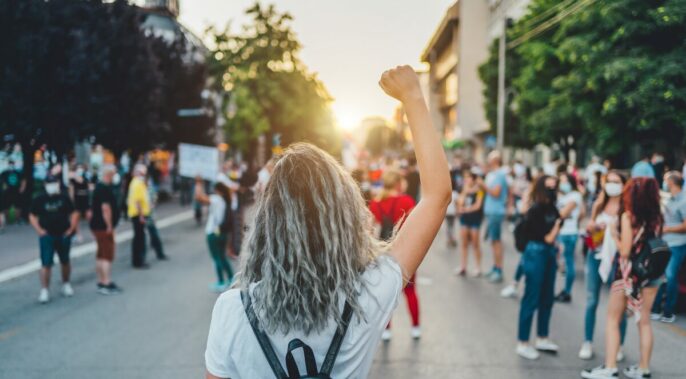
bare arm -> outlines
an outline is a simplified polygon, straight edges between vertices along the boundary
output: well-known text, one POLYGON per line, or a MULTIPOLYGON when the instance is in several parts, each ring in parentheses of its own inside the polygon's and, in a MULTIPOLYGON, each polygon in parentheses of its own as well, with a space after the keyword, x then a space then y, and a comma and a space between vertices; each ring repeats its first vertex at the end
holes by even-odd
POLYGON ((677 225, 671 226, 665 226, 663 229, 663 233, 686 233, 686 220, 682 223, 677 225))
POLYGON ((229 379, 227 378, 220 378, 213 375, 207 371, 206 374, 206 379, 229 379))
POLYGON ((70 225, 69 229, 65 232, 65 235, 70 235, 76 231, 78 227, 79 214, 76 210, 70 214, 70 225))
POLYGON ((566 205, 559 211, 560 215, 560 217, 564 219, 568 218, 577 206, 577 202, 572 201, 566 205))
POLYGON ((445 216, 447 206, 451 200, 451 185, 448 164, 438 134, 434 128, 414 70, 408 66, 403 66, 384 72, 381 78, 380 85, 386 93, 402 102, 406 112, 413 138, 420 176, 422 198, 407 218, 392 244, 391 254, 400 265, 408 279, 413 275, 423 260, 437 233, 445 216))
POLYGON ((102 215, 104 222, 105 223, 107 232, 111 232, 113 228, 112 223, 112 210, 111 206, 107 203, 103 203, 101 206, 102 215))
POLYGON ((620 256, 627 259, 630 255, 633 243, 633 238, 634 238, 632 230, 631 218, 628 213, 623 213, 621 217, 621 235, 619 236, 619 240, 617 244, 620 256))
POLYGON ((545 242, 552 245, 556 240, 558 234, 560 230, 561 224, 561 222, 559 218, 558 220, 556 220, 555 224, 549 233, 544 236, 544 238, 545 242))
POLYGON ((29 214, 29 221, 32 226, 40 236, 47 234, 47 232, 40 226, 39 222, 38 217, 33 214, 29 214))

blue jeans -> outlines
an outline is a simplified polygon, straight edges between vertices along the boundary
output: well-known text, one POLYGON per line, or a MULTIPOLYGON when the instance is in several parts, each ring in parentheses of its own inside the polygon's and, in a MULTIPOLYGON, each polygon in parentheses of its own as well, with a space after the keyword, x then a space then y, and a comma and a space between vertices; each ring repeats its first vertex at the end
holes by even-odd
POLYGON ((540 242, 530 241, 527 246, 522 257, 525 280, 525 288, 520 307, 518 330, 518 341, 529 341, 531 328, 535 312, 538 314, 537 329, 537 337, 549 337, 549 326, 554 300, 554 294, 557 264, 556 259, 556 250, 554 246, 540 242))
MULTIPOLYGON (((586 261, 586 288, 587 298, 585 312, 585 325, 584 329, 586 342, 592 342, 593 340, 596 318, 596 313, 599 302, 601 288, 604 286, 598 270, 601 260, 594 257, 595 252, 589 250, 586 261)), ((626 333, 626 318, 624 315, 620 324, 621 345, 623 345, 626 333)), ((615 272, 611 272, 609 276, 611 282, 615 272)), ((616 269, 614 267, 612 271, 616 269)))
POLYGON ((674 310, 678 295, 678 278, 680 270, 686 258, 686 245, 680 245, 682 246, 671 247, 671 256, 665 272, 666 282, 660 285, 656 299, 652 309, 652 313, 662 313, 665 317, 670 317, 674 314, 674 310), (664 307, 661 306, 664 300, 664 307))
POLYGON ((571 294, 573 283, 575 279, 575 252, 578 236, 574 234, 575 235, 561 235, 557 238, 563 247, 563 256, 565 261, 566 273, 564 292, 568 294, 571 294))

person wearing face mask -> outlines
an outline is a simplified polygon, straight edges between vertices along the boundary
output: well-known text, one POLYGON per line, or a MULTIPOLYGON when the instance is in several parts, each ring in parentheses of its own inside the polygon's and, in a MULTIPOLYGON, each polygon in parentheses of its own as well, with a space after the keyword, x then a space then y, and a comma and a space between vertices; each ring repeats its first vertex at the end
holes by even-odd
MULTIPOLYGON (((69 193, 71 198, 78 213, 82 219, 88 219, 88 214, 90 207, 90 186, 89 182, 86 178, 86 173, 82 165, 77 165, 72 177, 70 180, 69 193)), ((82 242, 83 238, 78 228, 76 229, 76 242, 82 242)))
POLYGON ((529 197, 532 204, 525 216, 523 225, 528 242, 522 256, 522 264, 525 280, 525 286, 524 295, 521 300, 518 328, 518 343, 516 349, 516 353, 525 359, 534 360, 540 357, 539 351, 556 353, 559 347, 549 339, 549 327, 554 301, 554 292, 557 266, 555 242, 560 230, 561 224, 560 214, 556 206, 557 189, 555 178, 547 175, 542 175, 537 178, 532 187, 529 197), (529 343, 531 328, 533 322, 534 314, 537 314, 537 339, 533 346, 529 343))
MULTIPOLYGON (((621 196, 626 179, 622 174, 614 170, 610 170, 606 176, 603 189, 593 206, 590 219, 586 227, 587 235, 585 242, 588 249, 585 271, 585 281, 587 298, 585 307, 584 330, 584 341, 579 352, 579 358, 586 360, 593 358, 593 341, 597 309, 600 297, 600 289, 612 276, 612 261, 616 252, 616 247, 611 238, 605 238, 605 234, 608 229, 616 225, 621 207, 621 196)), ((621 345, 623 345, 626 331, 626 319, 620 324, 621 345)), ((617 361, 621 361, 625 358, 621 346, 617 356, 617 361)))
POLYGON ((49 286, 51 270, 53 263, 54 254, 57 253, 61 264, 62 282, 62 294, 66 297, 71 297, 74 293, 69 281, 71 270, 69 258, 72 237, 77 227, 78 215, 71 200, 67 194, 62 193, 59 179, 50 176, 46 181, 45 188, 45 194, 39 196, 33 200, 30 211, 29 218, 31 224, 39 236, 41 267, 40 274, 41 288, 38 301, 45 304, 50 300, 49 286))
POLYGON ((0 230, 5 227, 5 222, 8 218, 8 214, 11 208, 14 208, 15 214, 15 220, 21 220, 22 212, 21 201, 26 182, 22 178, 20 170, 16 169, 14 161, 9 160, 7 169, 0 174, 0 192, 2 196, 0 199, 0 230))
POLYGON ((559 196, 557 205, 561 215, 566 216, 562 224, 558 240, 562 246, 565 263, 565 275, 566 277, 564 289, 555 297, 557 301, 566 303, 571 301, 571 292, 575 276, 575 265, 574 258, 579 231, 579 221, 583 208, 583 199, 581 193, 578 191, 576 179, 571 175, 565 172, 559 175, 559 196))

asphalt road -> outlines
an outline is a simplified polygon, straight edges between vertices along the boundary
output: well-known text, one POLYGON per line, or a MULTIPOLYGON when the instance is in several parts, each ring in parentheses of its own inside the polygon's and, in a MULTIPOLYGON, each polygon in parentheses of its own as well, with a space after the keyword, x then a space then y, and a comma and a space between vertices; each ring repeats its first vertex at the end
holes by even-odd
MULTIPOLYGON (((171 262, 157 262, 152 258, 150 271, 135 271, 129 268, 129 243, 119 244, 113 279, 126 290, 122 295, 106 297, 96 293, 92 254, 74 261, 75 296, 68 299, 57 297, 47 305, 37 304, 38 279, 35 273, 0 284, 0 378, 15 379, 33 378, 70 379, 93 378, 202 378, 204 371, 203 356, 211 309, 217 296, 206 289, 213 278, 213 271, 204 240, 203 231, 191 220, 163 229, 162 236, 171 262)), ((442 232, 420 271, 418 279, 423 337, 417 342, 409 337, 409 323, 403 300, 395 314, 393 340, 379 347, 370 378, 577 378, 581 369, 598 364, 599 358, 589 362, 579 360, 576 355, 582 339, 583 321, 583 275, 580 271, 572 302, 568 305, 556 305, 553 312, 552 336, 561 346, 561 353, 532 362, 521 360, 514 352, 518 306, 518 301, 499 298, 500 288, 481 279, 455 277, 452 272, 457 263, 457 250, 445 248, 445 240, 442 232)), ((686 364, 683 359, 686 348, 686 332, 682 326, 655 324, 654 378, 686 378, 686 364)), ((630 327, 627 342, 627 363, 634 363, 638 356, 636 327, 630 327)), ((597 351, 602 352, 604 302, 598 312, 597 351)), ((519 256, 509 248, 506 274, 510 276, 519 256)), ((53 277, 53 294, 57 293, 59 287, 53 277)), ((484 269, 490 262, 490 255, 487 249, 484 269)), ((28 240, 27 249, 35 249, 33 240, 28 240)))

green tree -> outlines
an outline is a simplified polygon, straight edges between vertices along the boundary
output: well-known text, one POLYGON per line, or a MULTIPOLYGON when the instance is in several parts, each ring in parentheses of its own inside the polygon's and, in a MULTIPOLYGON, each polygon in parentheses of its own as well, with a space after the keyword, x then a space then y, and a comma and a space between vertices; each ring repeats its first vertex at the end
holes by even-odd
POLYGON ((562 21, 560 26, 557 56, 571 68, 557 79, 557 91, 551 111, 562 109, 557 103, 564 103, 580 116, 585 133, 591 138, 592 146, 601 152, 620 157, 637 145, 645 150, 656 149, 671 152, 680 150, 686 140, 686 69, 683 65, 686 43, 686 2, 678 0, 646 1, 635 0, 603 0, 562 21))
POLYGON ((287 13, 279 13, 273 5, 264 7, 257 2, 245 12, 252 18, 252 23, 245 26, 240 34, 232 34, 228 27, 223 31, 210 30, 214 38, 214 49, 211 55, 210 71, 218 85, 231 92, 232 112, 226 112, 227 138, 232 146, 250 153, 250 147, 260 135, 280 134, 284 145, 297 141, 309 141, 333 153, 339 150, 339 137, 333 125, 330 107, 331 98, 324 86, 313 73, 309 72, 298 56, 301 47, 291 27, 292 16, 287 13))
MULTIPOLYGON (((628 153, 638 146, 644 150, 657 149, 667 152, 679 151, 686 140, 686 70, 683 66, 686 28, 686 2, 678 0, 572 0, 561 2, 554 0, 532 0, 526 15, 508 32, 508 40, 521 42, 509 51, 508 78, 516 89, 514 102, 517 106, 514 116, 524 134, 534 143, 557 144, 566 153, 571 149, 591 149, 625 163, 632 158, 628 153), (553 26, 532 37, 528 32, 550 21, 553 26)), ((486 109, 490 121, 494 123, 497 50, 492 47, 491 55, 480 71, 486 86, 486 109)))
MULTIPOLYGON (((533 146, 533 141, 522 124, 516 111, 518 105, 515 103, 516 93, 513 84, 513 79, 517 76, 520 71, 520 63, 521 59, 517 53, 513 50, 508 50, 506 57, 506 88, 507 98, 505 118, 505 144, 511 146, 523 148, 529 148, 533 146)), ((484 85, 483 93, 485 114, 490 126, 490 133, 496 134, 497 122, 498 74, 498 48, 499 42, 496 38, 489 48, 489 59, 479 67, 479 75, 484 85)))

